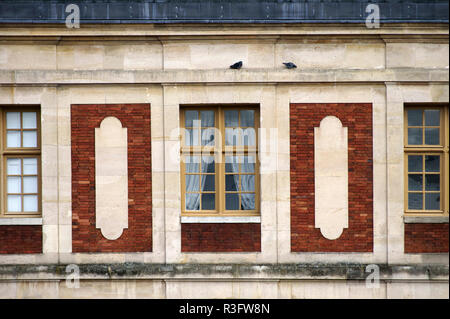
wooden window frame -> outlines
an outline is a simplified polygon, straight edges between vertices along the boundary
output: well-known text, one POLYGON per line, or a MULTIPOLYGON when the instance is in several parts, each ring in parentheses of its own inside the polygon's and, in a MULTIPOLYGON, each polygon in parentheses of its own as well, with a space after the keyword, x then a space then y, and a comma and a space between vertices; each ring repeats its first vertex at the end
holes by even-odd
MULTIPOLYGON (((259 109, 259 105, 233 105, 222 104, 218 105, 180 105, 180 126, 181 132, 180 136, 181 144, 180 150, 181 184, 181 216, 200 217, 247 217, 260 216, 260 173, 259 152, 258 148, 259 142, 258 138, 260 114, 259 109), (236 156, 255 155, 255 210, 225 210, 225 156, 231 155, 236 156), (189 211, 185 209, 185 203, 186 189, 185 180, 186 172, 183 156, 199 156, 201 161, 201 156, 214 156, 215 160, 215 210, 209 210, 189 211), (199 111, 215 111, 215 128, 221 133, 221 140, 215 139, 215 146, 201 146, 201 137, 199 141, 200 146, 185 146, 185 112, 194 110, 199 111), (225 146, 225 110, 251 110, 255 111, 254 123, 255 135, 255 146, 225 146), (207 154, 209 149, 210 155, 207 154)), ((239 172, 238 175, 245 175, 239 172)), ((199 175, 203 175, 200 170, 199 175)))
MULTIPOLYGON (((41 152, 41 115, 40 106, 30 105, 21 106, 13 105, 0 105, 0 182, 0 218, 19 218, 42 217, 42 185, 41 152), (7 212, 7 158, 19 158, 23 160, 23 158, 37 158, 38 207, 37 212, 7 212), (31 147, 7 148, 6 119, 6 112, 20 112, 21 116, 20 120, 22 126, 22 112, 36 112, 37 147, 31 147)), ((22 179, 21 183, 23 193, 23 162, 22 160, 21 175, 22 179)), ((23 134, 21 134, 22 144, 23 142, 23 134)), ((19 131, 24 132, 23 127, 19 131)), ((23 208, 23 196, 22 198, 22 210, 23 208)), ((18 194, 23 195, 24 193, 18 194)))
MULTIPOLYGON (((413 217, 440 217, 449 215, 449 165, 449 104, 416 103, 414 104, 405 104, 404 113, 404 193, 405 215, 413 217), (440 156, 440 186, 441 210, 414 210, 408 209, 408 174, 410 173, 408 167, 408 155, 419 155, 424 156, 429 155, 440 156), (429 109, 440 109, 440 145, 408 145, 408 117, 407 110, 418 109, 424 110, 429 109)), ((425 183, 424 177, 422 182, 423 186, 422 191, 417 191, 417 193, 425 193, 424 187, 425 183)), ((424 167, 422 167, 422 172, 416 173, 425 176, 426 172, 424 167)), ((423 133, 426 126, 422 123, 423 133)), ((423 135, 423 143, 426 142, 423 135)), ((425 201, 422 206, 425 208, 425 201)), ((422 164, 425 165, 424 159, 422 164)), ((422 122, 424 117, 422 116, 422 122)))

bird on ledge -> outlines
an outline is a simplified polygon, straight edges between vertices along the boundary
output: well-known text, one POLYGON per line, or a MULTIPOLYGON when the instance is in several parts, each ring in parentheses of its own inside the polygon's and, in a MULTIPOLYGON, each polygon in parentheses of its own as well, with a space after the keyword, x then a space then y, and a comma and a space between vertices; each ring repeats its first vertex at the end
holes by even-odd
POLYGON ((288 63, 283 63, 286 67, 288 69, 294 69, 298 67, 293 63, 291 62, 286 62, 288 63))
POLYGON ((242 68, 243 64, 243 62, 241 61, 238 62, 230 66, 231 69, 237 69, 237 70, 242 68))

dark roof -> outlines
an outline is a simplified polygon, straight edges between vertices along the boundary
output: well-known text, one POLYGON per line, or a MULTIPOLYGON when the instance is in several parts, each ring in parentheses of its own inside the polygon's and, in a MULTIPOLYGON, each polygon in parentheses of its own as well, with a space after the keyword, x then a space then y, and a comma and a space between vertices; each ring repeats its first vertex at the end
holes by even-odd
POLYGON ((251 23, 364 23, 367 17, 366 8, 369 3, 376 3, 380 6, 381 23, 402 23, 407 22, 430 23, 449 23, 449 4, 447 0, 262 0, 162 0, 89 0, 85 1, 69 0, 5 0, 0 3, 0 23, 64 23, 67 15, 65 9, 67 5, 73 3, 79 5, 81 17, 81 23, 251 23))

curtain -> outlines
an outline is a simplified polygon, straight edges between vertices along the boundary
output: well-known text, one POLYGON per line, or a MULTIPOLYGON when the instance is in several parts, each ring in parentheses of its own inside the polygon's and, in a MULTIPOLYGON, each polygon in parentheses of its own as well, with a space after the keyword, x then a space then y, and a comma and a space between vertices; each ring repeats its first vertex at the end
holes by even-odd
MULTIPOLYGON (((186 210, 200 210, 200 193, 187 193, 190 192, 199 192, 199 179, 200 175, 186 175, 186 210)), ((186 173, 199 173, 199 157, 195 156, 196 157, 186 157, 186 173)))
MULTIPOLYGON (((253 175, 241 175, 241 192, 255 192, 255 176, 253 175)), ((241 195, 241 208, 244 210, 255 210, 255 194, 243 193, 241 195)), ((254 171, 254 163, 248 163, 248 160, 244 160, 241 164, 241 173, 253 173, 254 171)), ((251 157, 246 157, 248 159, 251 157)))

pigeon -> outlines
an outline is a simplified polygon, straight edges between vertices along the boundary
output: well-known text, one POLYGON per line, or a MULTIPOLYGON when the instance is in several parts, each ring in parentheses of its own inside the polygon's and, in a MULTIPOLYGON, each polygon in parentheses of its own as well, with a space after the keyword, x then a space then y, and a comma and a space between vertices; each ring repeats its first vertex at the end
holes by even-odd
POLYGON ((243 62, 241 61, 238 62, 230 66, 231 69, 241 69, 243 65, 243 62))
POLYGON ((288 63, 283 63, 286 67, 288 69, 293 69, 298 67, 293 63, 291 62, 286 62, 288 63))

